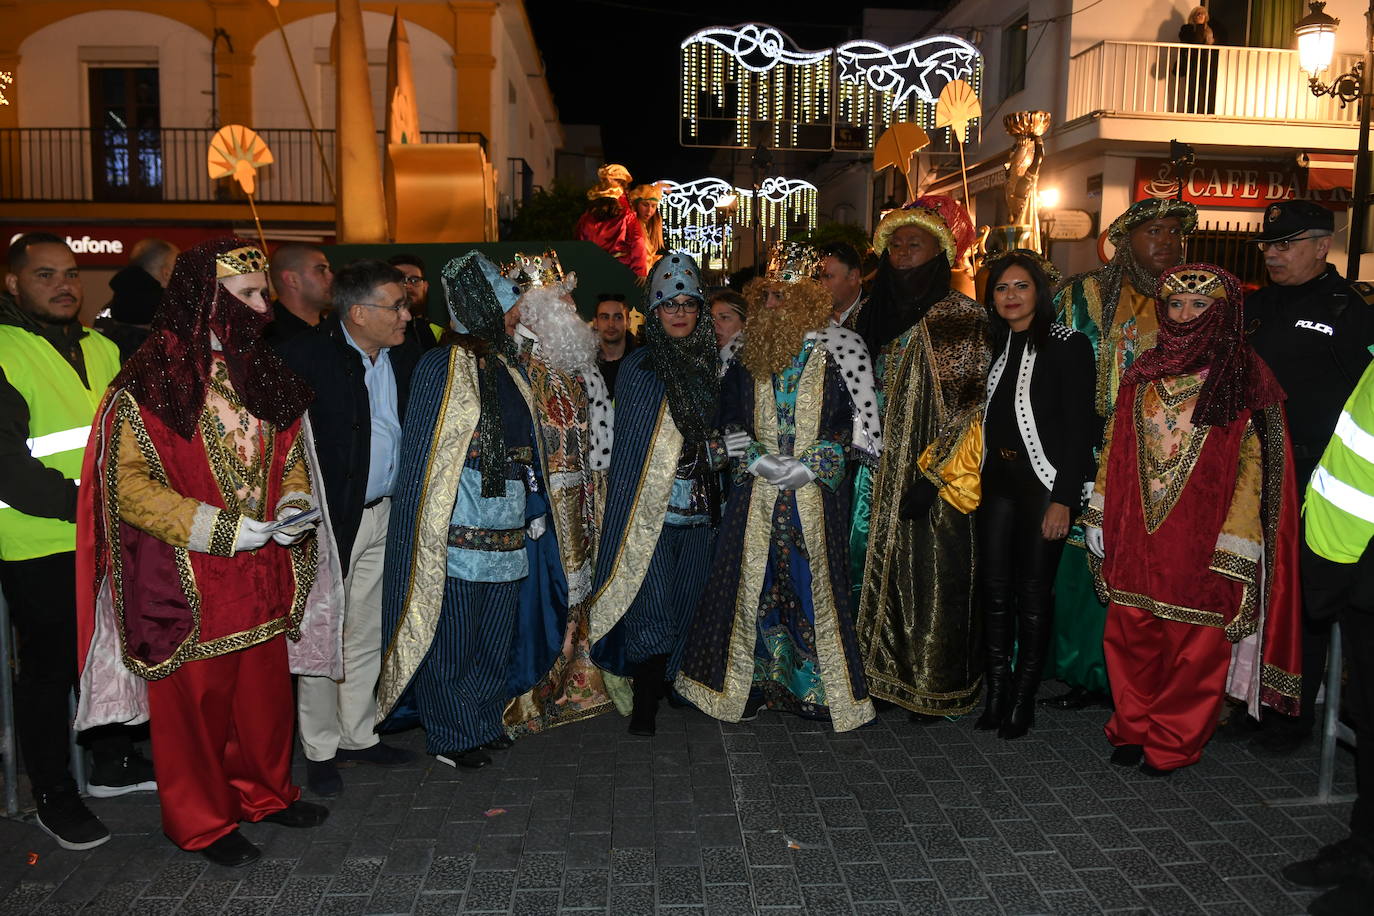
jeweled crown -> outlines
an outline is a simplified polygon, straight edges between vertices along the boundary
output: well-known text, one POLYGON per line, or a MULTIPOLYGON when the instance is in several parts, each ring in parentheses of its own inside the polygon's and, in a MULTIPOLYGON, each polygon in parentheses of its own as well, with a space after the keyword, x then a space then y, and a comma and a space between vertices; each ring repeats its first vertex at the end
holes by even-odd
POLYGON ((1186 293, 1215 298, 1225 293, 1221 277, 1212 271, 1202 270, 1185 270, 1171 273, 1164 278, 1161 291, 1164 297, 1175 294, 1186 293))
POLYGON ((776 242, 770 248, 766 279, 790 283, 803 279, 815 279, 820 266, 820 257, 815 249, 803 243, 793 242, 776 242))
POLYGON ((257 272, 267 272, 268 262, 261 249, 255 246, 246 246, 216 255, 216 278, 220 279, 257 272))
POLYGON ((561 283, 564 279, 565 275, 556 253, 551 248, 539 255, 533 256, 518 252, 511 261, 502 265, 502 275, 514 283, 522 294, 532 289, 561 283))

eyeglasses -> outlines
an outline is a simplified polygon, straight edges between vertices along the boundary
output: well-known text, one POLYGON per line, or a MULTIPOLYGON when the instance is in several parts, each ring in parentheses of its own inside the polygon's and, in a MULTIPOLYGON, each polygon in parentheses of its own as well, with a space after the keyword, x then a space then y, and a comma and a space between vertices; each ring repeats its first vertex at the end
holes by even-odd
POLYGON ((658 308, 668 314, 672 314, 676 315, 680 312, 685 311, 690 314, 696 314, 699 310, 699 303, 693 300, 683 303, 677 302, 670 300, 659 305, 658 308))
POLYGON ((364 303, 354 303, 359 306, 391 312, 394 316, 404 311, 408 311, 408 305, 381 305, 362 302, 364 303))
POLYGON ((1273 242, 1256 242, 1258 248, 1262 253, 1272 249, 1281 252, 1287 252, 1293 243, 1324 237, 1325 236, 1301 236, 1295 238, 1273 242))
POLYGON ((423 276, 405 276, 401 281, 403 285, 408 287, 415 286, 427 282, 423 276))

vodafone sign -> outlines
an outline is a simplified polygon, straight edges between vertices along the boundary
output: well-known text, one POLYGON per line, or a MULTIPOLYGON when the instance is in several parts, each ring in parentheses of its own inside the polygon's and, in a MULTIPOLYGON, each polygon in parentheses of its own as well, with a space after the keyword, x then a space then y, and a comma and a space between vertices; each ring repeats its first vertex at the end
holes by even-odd
MULTIPOLYGON (((184 250, 207 240, 224 237, 233 233, 231 227, 59 225, 0 223, 0 238, 4 238, 6 248, 17 237, 28 232, 47 232, 63 238, 75 255, 78 266, 89 268, 121 268, 129 264, 129 254, 135 244, 144 238, 158 238, 172 243, 184 250)), ((332 241, 332 235, 325 235, 324 241, 332 241)))

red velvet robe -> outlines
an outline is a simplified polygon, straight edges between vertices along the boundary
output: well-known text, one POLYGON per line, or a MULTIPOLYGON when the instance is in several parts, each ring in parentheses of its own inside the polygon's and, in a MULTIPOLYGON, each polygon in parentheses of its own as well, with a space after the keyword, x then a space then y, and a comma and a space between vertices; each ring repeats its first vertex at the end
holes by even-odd
MULTIPOLYGON (((174 433, 148 410, 131 410, 133 398, 112 391, 101 408, 84 461, 78 511, 78 660, 85 665, 94 631, 97 593, 108 578, 119 626, 124 665, 141 677, 152 680, 168 675, 186 661, 215 657, 262 643, 284 632, 296 639, 316 570, 315 538, 309 538, 289 549, 271 542, 256 551, 227 557, 175 547, 120 520, 118 484, 114 470, 117 448, 113 435, 122 411, 128 413, 145 458, 173 490, 221 509, 227 506, 200 431, 189 442, 174 433)), ((270 513, 280 499, 286 464, 300 433, 299 420, 274 434, 271 440, 263 503, 270 513)))
POLYGON ((1190 472, 1179 469, 1177 502, 1153 532, 1148 530, 1143 504, 1135 404, 1141 388, 1125 385, 1119 391, 1111 433, 1104 502, 1099 520, 1091 508, 1084 520, 1101 525, 1108 550, 1099 574, 1108 599, 1119 604, 1142 608, 1163 619, 1224 628, 1228 640, 1238 644, 1253 634, 1258 638, 1259 702, 1294 716, 1299 702, 1301 601, 1298 579, 1298 507, 1295 488, 1287 484, 1295 471, 1281 405, 1252 414, 1248 410, 1226 427, 1210 427, 1190 472), (1263 546, 1260 562, 1249 568, 1216 547, 1237 483, 1242 438, 1252 418, 1259 436, 1262 456, 1261 515, 1263 546))

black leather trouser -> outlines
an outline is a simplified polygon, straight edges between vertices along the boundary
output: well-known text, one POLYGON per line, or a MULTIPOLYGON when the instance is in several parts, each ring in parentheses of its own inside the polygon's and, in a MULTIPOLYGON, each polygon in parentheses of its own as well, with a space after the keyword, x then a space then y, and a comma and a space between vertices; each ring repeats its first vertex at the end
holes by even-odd
POLYGON ((997 677, 994 668, 1009 664, 1013 645, 1017 646, 1017 664, 1011 694, 1012 706, 1034 702, 1047 654, 1053 619, 1053 584, 1064 540, 1047 541, 1040 532, 1051 494, 1026 466, 994 464, 1001 460, 994 455, 988 458, 991 473, 985 473, 984 490, 978 513, 978 571, 981 587, 990 676, 997 677))

